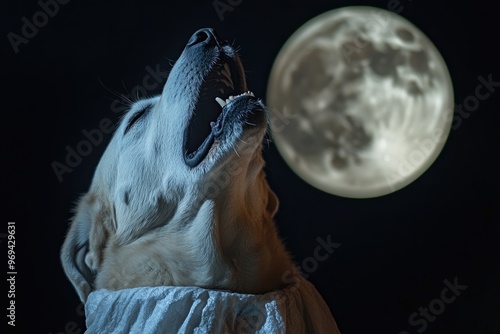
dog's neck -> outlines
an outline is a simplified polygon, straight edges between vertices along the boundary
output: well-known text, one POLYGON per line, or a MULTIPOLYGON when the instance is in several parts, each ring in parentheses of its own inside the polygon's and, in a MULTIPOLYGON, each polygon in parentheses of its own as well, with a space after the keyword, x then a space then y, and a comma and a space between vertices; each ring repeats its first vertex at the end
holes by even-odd
POLYGON ((217 173, 218 177, 211 180, 215 186, 212 202, 213 206, 213 239, 222 256, 223 263, 229 267, 232 275, 230 289, 238 292, 263 293, 282 287, 284 283, 282 278, 284 273, 290 270, 292 266, 291 261, 277 233, 273 219, 278 204, 274 194, 269 189, 263 170, 263 160, 259 151, 256 157, 250 157, 248 165, 239 161, 240 169, 232 170, 225 169, 227 177, 232 176, 224 183, 224 174, 217 173))
MULTIPOLYGON (((139 234, 128 228, 109 232, 110 241, 102 240, 104 255, 95 254, 96 259, 106 258, 101 267, 99 259, 95 269, 97 273, 96 288, 116 289, 148 285, 182 285, 231 290, 242 293, 263 293, 283 287, 287 281, 283 277, 292 270, 293 265, 278 235, 273 220, 278 204, 277 200, 267 183, 263 169, 264 163, 259 149, 247 154, 242 152, 211 171, 191 188, 176 187, 170 184, 167 190, 175 205, 168 201, 153 201, 157 207, 137 212, 150 212, 156 217, 145 219, 156 223, 142 229, 139 234)), ((122 221, 122 226, 130 226, 122 221)))

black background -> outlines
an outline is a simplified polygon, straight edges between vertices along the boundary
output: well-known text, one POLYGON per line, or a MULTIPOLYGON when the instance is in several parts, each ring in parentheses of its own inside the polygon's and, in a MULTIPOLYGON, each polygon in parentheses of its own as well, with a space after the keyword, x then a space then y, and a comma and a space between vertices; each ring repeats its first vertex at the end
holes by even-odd
MULTIPOLYGON (((146 67, 169 69, 194 31, 203 27, 213 27, 229 40, 240 46, 249 86, 256 95, 265 99, 267 80, 275 57, 286 39, 303 23, 324 11, 348 5, 370 5, 385 9, 391 1, 243 1, 220 20, 211 0, 194 2, 111 1, 107 2, 73 0, 59 8, 59 12, 15 53, 7 38, 7 32, 21 33, 23 16, 31 19, 42 8, 34 1, 10 1, 2 11, 2 163, 3 173, 2 248, 6 252, 7 221, 16 221, 16 328, 31 333, 57 333, 84 330, 84 318, 77 310, 79 303, 76 294, 62 272, 58 255, 75 200, 87 190, 95 167, 111 134, 59 182, 51 166, 54 161, 64 162, 67 145, 74 148, 84 137, 81 130, 98 128, 100 119, 110 118, 115 124, 121 114, 112 111, 111 102, 118 97, 110 91, 126 94, 141 83, 147 72, 146 67)), ((446 279, 468 286, 426 329, 424 333, 500 333, 499 169, 500 119, 498 111, 499 87, 456 130, 452 130, 442 153, 428 171, 404 189, 380 198, 360 200, 341 198, 324 193, 306 184, 289 169, 272 144, 264 150, 269 182, 280 198, 281 206, 276 220, 280 233, 299 264, 314 253, 318 237, 340 243, 340 247, 309 276, 327 302, 343 333, 416 333, 420 326, 410 326, 408 317, 440 296, 446 279)), ((456 104, 474 93, 480 76, 492 74, 493 80, 500 82, 498 4, 470 2, 464 5, 420 0, 401 0, 401 15, 419 27, 437 46, 448 66, 453 83, 456 104)))

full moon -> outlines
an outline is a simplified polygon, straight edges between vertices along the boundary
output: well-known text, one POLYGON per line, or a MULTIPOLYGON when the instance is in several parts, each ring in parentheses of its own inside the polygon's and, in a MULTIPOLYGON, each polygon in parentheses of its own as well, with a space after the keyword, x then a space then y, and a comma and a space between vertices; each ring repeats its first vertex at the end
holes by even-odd
POLYGON ((377 8, 356 6, 337 9, 326 12, 305 23, 285 43, 274 62, 268 82, 266 101, 270 111, 271 134, 281 156, 297 175, 316 188, 335 195, 354 198, 367 198, 385 195, 405 187, 424 173, 439 155, 449 134, 453 111, 453 87, 446 65, 436 47, 416 26, 397 14, 377 8))

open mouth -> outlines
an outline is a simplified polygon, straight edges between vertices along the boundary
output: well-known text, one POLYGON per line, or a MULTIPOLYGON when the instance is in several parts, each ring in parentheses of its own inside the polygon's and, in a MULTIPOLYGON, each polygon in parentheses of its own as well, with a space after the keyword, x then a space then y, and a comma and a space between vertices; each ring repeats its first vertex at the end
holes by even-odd
POLYGON ((224 117, 223 108, 229 103, 240 96, 250 95, 253 96, 252 92, 244 92, 245 88, 244 78, 239 75, 239 65, 230 59, 229 61, 217 64, 205 78, 200 90, 198 100, 196 104, 187 129, 184 148, 186 164, 191 167, 197 166, 206 157, 216 138, 220 136, 222 132, 224 124, 224 117))

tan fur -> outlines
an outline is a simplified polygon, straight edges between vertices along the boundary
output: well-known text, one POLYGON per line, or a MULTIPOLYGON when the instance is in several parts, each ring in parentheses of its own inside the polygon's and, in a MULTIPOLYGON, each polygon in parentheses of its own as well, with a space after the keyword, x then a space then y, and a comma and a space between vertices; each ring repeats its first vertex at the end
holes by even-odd
MULTIPOLYGON (((161 96, 136 102, 121 122, 98 165, 88 193, 81 199, 62 249, 61 256, 64 269, 83 302, 92 290, 104 288, 114 290, 134 287, 167 285, 184 286, 196 286, 247 293, 262 293, 281 288, 284 284, 283 275, 292 271, 293 265, 278 235, 273 220, 278 207, 278 200, 267 183, 263 169, 262 143, 266 130, 266 121, 247 128, 238 120, 227 126, 225 139, 216 139, 207 156, 199 166, 190 169, 182 159, 183 138, 192 106, 189 99, 195 99, 196 90, 191 90, 185 72, 196 76, 196 71, 185 67, 204 68, 188 62, 190 44, 173 70, 161 96), (141 110, 149 111, 134 127, 126 125, 141 110)), ((266 110, 261 102, 256 100, 247 105, 260 110, 266 110)), ((192 85, 202 81, 194 76, 192 85)))

